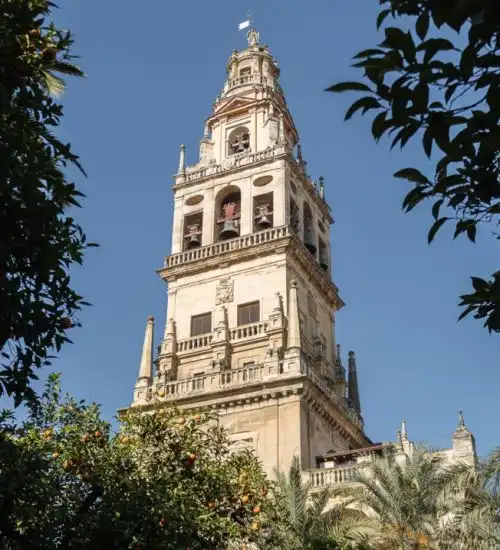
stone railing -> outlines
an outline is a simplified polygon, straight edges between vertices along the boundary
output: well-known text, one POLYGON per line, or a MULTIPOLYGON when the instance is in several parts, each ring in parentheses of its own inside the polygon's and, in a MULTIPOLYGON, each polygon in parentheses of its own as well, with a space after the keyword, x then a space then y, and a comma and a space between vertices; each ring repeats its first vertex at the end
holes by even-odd
POLYGON ((177 353, 186 353, 209 347, 212 340, 212 334, 208 333, 203 335, 192 337, 185 339, 177 341, 177 353))
POLYGON ((230 330, 230 340, 233 341, 244 340, 266 335, 267 326, 268 326, 267 322, 260 322, 251 324, 239 326, 230 330))
POLYGON ((323 488, 332 485, 351 483, 353 481, 356 470, 360 467, 357 465, 352 465, 348 466, 329 468, 324 468, 309 470, 305 473, 307 479, 313 488, 323 488))
MULTIPOLYGON (((153 398, 153 390, 159 395, 163 394, 164 398, 173 400, 188 396, 193 393, 204 391, 209 392, 246 384, 250 381, 258 381, 263 379, 264 375, 273 373, 265 373, 265 368, 263 364, 258 364, 236 369, 232 369, 220 372, 212 372, 186 379, 163 383, 153 382, 149 389, 149 399, 153 398)), ((323 392, 352 423, 361 429, 364 427, 358 415, 347 406, 345 401, 327 386, 314 371, 313 367, 304 366, 296 374, 305 374, 316 386, 320 388, 323 392)), ((182 343, 182 348, 186 354, 188 343, 197 341, 197 345, 204 345, 208 348, 210 335, 178 341, 178 345, 182 343)), ((264 329, 265 323, 259 323, 247 326, 257 327, 255 334, 260 335, 259 331, 264 329)), ((282 361, 278 368, 278 374, 283 374, 283 366, 282 361)))
POLYGON ((253 84, 258 84, 262 85, 267 86, 269 82, 268 78, 262 75, 258 74, 249 74, 247 75, 243 75, 232 79, 228 81, 227 85, 227 89, 231 89, 235 87, 244 85, 253 84))
MULTIPOLYGON (((237 341, 257 338, 260 337, 265 337, 268 324, 267 322, 259 322, 253 324, 243 325, 229 329, 229 335, 230 341, 237 341)), ((177 354, 185 354, 204 350, 209 348, 213 339, 212 333, 208 333, 203 335, 182 339, 177 341, 177 354)))
MULTIPOLYGON (((262 380, 264 373, 264 365, 252 365, 243 368, 201 375, 182 380, 168 382, 157 384, 155 386, 156 397, 161 400, 174 400, 209 391, 214 391, 247 384, 250 382, 262 380)), ((151 388, 149 394, 149 399, 153 398, 153 388, 151 388)))
POLYGON ((259 232, 241 236, 230 240, 222 241, 202 247, 165 257, 164 262, 164 267, 166 268, 206 259, 223 253, 246 248, 256 245, 281 239, 292 234, 291 229, 287 226, 280 226, 267 229, 259 232))
POLYGON ((232 155, 226 158, 222 164, 211 164, 199 168, 193 167, 192 169, 187 168, 184 174, 181 173, 177 174, 177 178, 182 178, 182 183, 194 181, 223 172, 264 160, 270 159, 274 157, 285 153, 285 147, 281 144, 252 154, 251 152, 232 155))

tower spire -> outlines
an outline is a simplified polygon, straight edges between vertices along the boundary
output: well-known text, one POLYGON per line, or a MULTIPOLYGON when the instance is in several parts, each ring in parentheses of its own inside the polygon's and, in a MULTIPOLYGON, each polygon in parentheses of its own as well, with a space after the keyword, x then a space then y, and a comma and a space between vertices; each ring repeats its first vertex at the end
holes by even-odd
POLYGON ((354 351, 349 351, 348 356, 348 398, 350 406, 353 409, 361 416, 361 409, 359 391, 356 362, 355 355, 354 351))
POLYGON ((154 326, 154 317, 150 316, 147 321, 144 340, 141 358, 138 380, 151 379, 153 374, 153 348, 154 326))
POLYGON ((459 421, 458 428, 466 428, 464 419, 463 412, 464 411, 460 410, 458 412, 459 417, 459 421))

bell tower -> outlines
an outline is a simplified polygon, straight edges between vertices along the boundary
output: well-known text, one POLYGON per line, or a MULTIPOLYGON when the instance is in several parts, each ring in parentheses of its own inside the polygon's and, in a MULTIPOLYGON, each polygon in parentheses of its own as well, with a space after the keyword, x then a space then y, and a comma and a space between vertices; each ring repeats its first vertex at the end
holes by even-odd
POLYGON ((324 180, 312 181, 302 157, 298 134, 279 83, 280 69, 269 48, 260 42, 259 35, 252 27, 247 34, 248 48, 231 53, 227 67, 227 79, 205 123, 196 164, 187 165, 185 146, 180 147, 179 167, 174 179, 174 207, 171 252, 158 272, 169 288, 165 330, 156 354, 152 353, 153 319, 148 320, 139 376, 135 388, 133 405, 148 408, 154 401, 173 402, 184 408, 210 407, 216 409, 235 444, 254 449, 267 471, 287 469, 293 456, 298 454, 305 469, 316 467, 316 460, 320 455, 364 447, 370 443, 364 434, 354 353, 349 353, 348 378, 335 337, 335 314, 344 305, 332 280, 330 240, 331 211, 325 200, 324 180))

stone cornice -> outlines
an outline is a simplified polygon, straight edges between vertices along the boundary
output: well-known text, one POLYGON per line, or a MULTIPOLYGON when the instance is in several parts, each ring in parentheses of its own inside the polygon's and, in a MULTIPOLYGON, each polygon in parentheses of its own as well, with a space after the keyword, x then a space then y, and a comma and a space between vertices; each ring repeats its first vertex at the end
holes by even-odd
POLYGON ((167 281, 180 277, 208 271, 218 267, 222 264, 237 263, 259 256, 269 255, 281 251, 290 251, 324 296, 328 297, 331 309, 340 310, 345 304, 340 298, 338 288, 318 265, 301 241, 292 231, 289 226, 281 226, 246 235, 236 238, 166 257, 163 267, 157 270, 161 278, 167 281))
POLYGON ((192 170, 188 170, 183 174, 176 174, 174 177, 175 182, 172 188, 175 191, 188 188, 221 175, 233 175, 243 170, 256 167, 266 163, 287 157, 288 153, 284 145, 277 145, 275 147, 261 151, 228 157, 226 165, 222 164, 209 164, 192 170))
POLYGON ((340 409, 335 410, 334 403, 323 393, 322 389, 315 384, 312 380, 308 379, 305 384, 303 394, 304 398, 312 409, 331 425, 335 427, 343 436, 355 441, 362 447, 370 443, 370 441, 364 433, 361 428, 352 422, 344 415, 340 409))
POLYGON ((320 197, 316 189, 307 179, 306 174, 304 171, 299 165, 292 155, 289 155, 287 166, 292 170, 297 178, 303 182, 303 188, 311 200, 313 200, 330 224, 335 223, 329 207, 325 200, 320 197))

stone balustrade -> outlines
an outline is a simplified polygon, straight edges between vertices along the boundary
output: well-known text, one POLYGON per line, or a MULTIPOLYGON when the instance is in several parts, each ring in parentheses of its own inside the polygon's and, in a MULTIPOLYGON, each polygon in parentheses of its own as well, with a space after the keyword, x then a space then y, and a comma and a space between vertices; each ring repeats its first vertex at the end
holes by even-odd
POLYGON ((267 322, 259 322, 251 324, 239 326, 230 330, 230 340, 233 341, 252 339, 256 337, 266 336, 266 332, 268 324, 267 322))
POLYGON ((319 489, 326 488, 327 486, 350 483, 353 481, 356 471, 359 467, 359 465, 350 465, 348 466, 344 466, 329 468, 321 468, 309 470, 304 473, 306 481, 310 483, 313 489, 319 489))
POLYGON ((214 391, 244 385, 254 381, 257 382, 262 380, 264 375, 264 365, 252 365, 246 367, 196 376, 186 379, 162 383, 158 383, 149 389, 149 401, 156 395, 157 400, 175 400, 192 395, 209 391, 214 391))
POLYGON ((265 86, 271 85, 273 81, 262 75, 258 74, 249 74, 245 75, 239 76, 228 81, 227 86, 228 90, 239 86, 253 84, 259 84, 265 86))
MULTIPOLYGON (((251 324, 238 326, 229 330, 229 335, 230 341, 235 342, 243 340, 249 340, 261 337, 265 337, 268 324, 267 322, 260 322, 251 324)), ((202 335, 183 339, 177 341, 177 354, 180 355, 204 350, 209 348, 213 339, 213 335, 210 333, 202 335)))
MULTIPOLYGON (((155 396, 168 400, 176 400, 200 392, 213 392, 236 386, 244 385, 253 382, 263 381, 267 375, 289 375, 283 368, 284 363, 280 362, 277 372, 271 371, 267 372, 264 364, 252 365, 237 369, 231 369, 220 372, 211 372, 185 379, 167 382, 160 382, 156 379, 149 388, 147 398, 148 402, 155 396)), ((362 429, 364 424, 357 414, 348 407, 345 401, 327 386, 314 371, 314 367, 310 367, 303 364, 297 374, 305 374, 337 407, 353 424, 362 429)), ((205 337, 197 337, 178 342, 178 346, 183 341, 182 349, 186 349, 186 342, 192 342, 196 340, 208 348, 207 340, 201 340, 205 337)), ((258 323, 247 327, 253 326, 258 336, 260 330, 266 330, 258 327, 266 323, 258 323)))
POLYGON ((182 265, 216 256, 223 253, 246 248, 256 245, 279 240, 292 234, 292 230, 287 226, 280 226, 271 228, 254 233, 219 242, 213 244, 165 257, 164 262, 164 267, 167 268, 182 265))
POLYGON ((209 347, 212 340, 212 334, 206 334, 177 341, 177 353, 187 353, 196 351, 205 348, 209 347))
POLYGON ((262 161, 271 159, 276 156, 283 155, 286 151, 285 146, 280 144, 254 153, 248 152, 232 155, 226 158, 223 163, 219 164, 212 163, 201 167, 197 167, 187 168, 185 172, 177 174, 176 178, 178 178, 180 183, 191 182, 238 168, 262 161))

